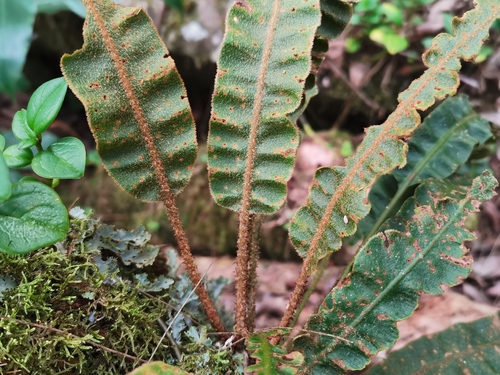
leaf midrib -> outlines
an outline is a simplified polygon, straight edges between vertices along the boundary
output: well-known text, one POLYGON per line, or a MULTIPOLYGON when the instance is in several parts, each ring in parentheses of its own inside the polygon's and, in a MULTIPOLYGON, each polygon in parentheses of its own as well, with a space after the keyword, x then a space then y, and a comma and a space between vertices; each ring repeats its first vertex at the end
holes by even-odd
POLYGON ((258 74, 257 91, 254 98, 254 105, 250 124, 250 128, 247 163, 245 167, 243 191, 242 199, 241 214, 247 216, 250 208, 252 187, 252 181, 254 164, 257 153, 257 137, 261 114, 265 85, 273 44, 279 13, 279 6, 282 0, 275 0, 274 2, 266 39, 264 43, 264 50, 258 74))

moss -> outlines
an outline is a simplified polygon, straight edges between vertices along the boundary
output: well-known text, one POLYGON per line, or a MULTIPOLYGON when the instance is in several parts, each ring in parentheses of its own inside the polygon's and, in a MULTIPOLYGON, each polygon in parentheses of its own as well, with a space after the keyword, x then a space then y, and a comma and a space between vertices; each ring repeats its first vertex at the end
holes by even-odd
MULTIPOLYGON (((103 225, 90 216, 81 215, 72 219, 71 229, 67 239, 54 247, 42 249, 25 256, 14 256, 0 253, 1 284, 7 280, 14 281, 14 286, 0 294, 0 362, 3 373, 14 371, 28 374, 124 374, 141 364, 137 359, 148 360, 164 333, 158 324, 158 318, 169 323, 177 311, 172 306, 178 308, 192 287, 184 275, 175 275, 178 265, 174 253, 169 254, 169 267, 161 278, 152 272, 153 267, 125 265, 112 249, 94 248, 89 244, 102 243, 94 238, 99 232, 109 232, 109 227, 102 231, 103 225), (141 290, 149 290, 156 298, 145 295, 141 290)), ((172 338, 180 348, 194 343, 182 333, 192 327, 194 320, 203 326, 208 324, 195 295, 177 318, 172 328, 172 338)), ((171 342, 166 339, 157 350, 154 358, 184 368, 183 361, 177 361, 171 342)), ((115 242, 116 247, 134 251, 134 246, 152 246, 144 244, 144 231, 127 232, 120 241, 131 241, 125 245, 115 242)), ((236 366, 231 352, 223 350, 219 353, 210 353, 223 374, 236 366), (226 371, 221 370, 223 362, 220 358, 228 361, 226 371)), ((191 358, 198 350, 203 354, 208 352, 204 344, 189 347, 187 366, 192 366, 191 358)), ((212 286, 220 289, 220 282, 210 282, 212 286)))

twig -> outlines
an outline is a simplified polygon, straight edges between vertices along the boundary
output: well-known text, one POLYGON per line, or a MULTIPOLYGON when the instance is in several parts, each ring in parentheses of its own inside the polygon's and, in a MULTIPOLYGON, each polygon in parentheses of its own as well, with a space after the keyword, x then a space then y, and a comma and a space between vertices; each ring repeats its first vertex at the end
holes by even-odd
POLYGON ((194 286, 192 290, 186 298, 179 309, 162 336, 154 350, 151 356, 147 362, 151 362, 162 341, 164 340, 168 332, 172 326, 176 319, 180 314, 182 310, 196 290, 199 285, 211 267, 212 265, 211 263, 210 265, 199 280, 198 279, 198 284, 194 286))
POLYGON ((330 62, 329 66, 332 70, 352 91, 356 93, 356 94, 366 105, 375 110, 380 110, 380 105, 376 103, 367 97, 365 93, 357 87, 351 82, 343 71, 334 64, 330 62))
POLYGON ((162 319, 158 318, 157 321, 158 323, 164 331, 171 344, 175 354, 178 360, 181 361, 182 357, 179 348, 177 344, 173 338, 168 332, 168 328, 164 321, 162 319))
MULTIPOLYGON (((349 344, 352 344, 353 342, 340 336, 329 334, 323 332, 305 329, 300 329, 301 332, 304 332, 318 335, 323 336, 329 337, 343 341, 349 344)), ((277 329, 277 330, 286 331, 291 331, 295 328, 289 327, 270 327, 272 328, 268 328, 257 330, 256 333, 271 331, 277 329)), ((276 343, 272 344, 276 346, 276 343)))

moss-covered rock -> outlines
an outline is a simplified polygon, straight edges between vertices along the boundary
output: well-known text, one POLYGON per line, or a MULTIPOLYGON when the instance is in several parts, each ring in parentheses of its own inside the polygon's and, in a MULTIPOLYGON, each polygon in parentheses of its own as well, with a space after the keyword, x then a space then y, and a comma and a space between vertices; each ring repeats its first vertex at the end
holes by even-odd
MULTIPOLYGON (((155 263, 159 249, 148 244, 149 234, 142 229, 130 232, 116 230, 79 211, 72 211, 71 229, 66 240, 53 247, 41 249, 26 256, 14 256, 0 253, 0 361, 3 374, 13 370, 28 374, 125 374, 149 359, 155 351, 154 358, 190 371, 194 363, 209 364, 210 374, 237 373, 240 355, 234 355, 228 348, 215 346, 215 340, 194 340, 193 337, 206 336, 208 322, 194 293, 179 315, 172 321, 193 287, 184 274, 177 274, 179 264, 174 250, 165 251, 165 267, 161 276, 155 263), (166 339, 156 348, 164 332, 157 320, 172 325, 166 339)), ((208 282, 208 287, 214 295, 220 292, 226 281, 218 279, 208 282)))

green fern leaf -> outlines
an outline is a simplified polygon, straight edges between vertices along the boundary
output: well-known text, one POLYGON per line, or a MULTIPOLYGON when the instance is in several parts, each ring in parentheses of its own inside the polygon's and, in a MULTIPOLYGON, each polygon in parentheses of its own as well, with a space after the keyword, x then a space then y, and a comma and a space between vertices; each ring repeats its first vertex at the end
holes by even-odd
POLYGON ((298 366, 302 364, 304 359, 301 353, 295 352, 287 354, 286 350, 277 346, 273 345, 269 342, 269 338, 272 334, 276 334, 276 331, 270 331, 265 333, 255 334, 250 337, 248 341, 248 349, 251 353, 251 356, 257 360, 257 363, 247 368, 247 370, 253 374, 262 375, 291 375, 296 374, 298 366))
POLYGON ((320 11, 319 0, 306 0, 298 2, 291 0, 248 0, 236 2, 230 10, 227 20, 226 33, 219 60, 208 143, 208 162, 211 192, 217 203, 232 210, 256 213, 273 213, 281 207, 286 197, 286 183, 291 175, 299 139, 296 127, 286 116, 295 110, 300 104, 305 81, 311 68, 311 50, 315 33, 320 21, 320 11))
POLYGON ((407 157, 407 163, 403 169, 395 169, 392 174, 380 177, 370 191, 369 198, 372 207, 369 215, 360 221, 358 230, 370 237, 376 232, 382 223, 399 209, 404 199, 408 197, 407 192, 408 188, 423 181, 428 178, 445 178, 449 176, 468 160, 475 146, 481 144, 492 137, 488 122, 480 117, 473 109, 466 96, 460 95, 453 98, 448 98, 428 116, 414 134, 408 143, 409 149, 407 157))
POLYGON ((84 32, 84 45, 82 49, 62 58, 62 69, 69 86, 85 106, 88 119, 103 163, 110 174, 122 188, 137 198, 152 201, 162 200, 162 195, 177 194, 186 185, 191 175, 196 156, 197 146, 194 123, 184 86, 166 47, 161 40, 151 20, 141 8, 128 8, 115 5, 111 0, 84 0, 87 16, 84 32))
POLYGON ((350 4, 346 1, 336 0, 320 0, 321 12, 322 17, 321 24, 316 33, 321 37, 329 39, 334 39, 338 38, 349 22, 352 15, 352 4, 350 4))
POLYGON ((457 324, 442 332, 429 336, 425 336, 408 344, 404 348, 390 354, 386 361, 370 369, 365 375, 433 375, 437 374, 446 375, 466 374, 475 375, 496 375, 500 373, 500 355, 498 351, 500 344, 500 314, 467 323, 457 324))
POLYGON ((378 177, 389 172, 399 166, 405 166, 408 145, 403 140, 410 136, 420 123, 420 117, 416 110, 424 110, 433 104, 436 98, 441 99, 448 95, 454 94, 458 85, 458 71, 460 67, 460 58, 469 60, 479 53, 480 47, 487 36, 490 26, 500 15, 500 4, 495 0, 478 0, 476 8, 466 13, 462 18, 454 20, 454 35, 441 34, 436 37, 430 50, 424 54, 424 61, 429 69, 404 92, 399 97, 400 104, 383 125, 371 127, 355 155, 346 160, 346 167, 320 168, 316 173, 306 205, 299 210, 291 221, 290 237, 300 256, 305 258, 304 267, 309 273, 313 272, 319 260, 329 253, 340 248, 342 239, 355 233, 358 221, 367 215, 370 209, 366 196, 368 189, 378 177))
POLYGON ((321 23, 317 30, 312 49, 312 65, 311 72, 306 80, 302 100, 300 106, 292 113, 287 117, 295 124, 300 116, 306 108, 311 98, 317 95, 318 91, 316 85, 316 76, 321 65, 328 50, 328 39, 334 39, 338 38, 349 22, 352 15, 352 5, 340 0, 320 0, 321 14, 321 23))
POLYGON ((321 305, 317 314, 311 316, 306 326, 308 330, 325 334, 308 333, 295 339, 295 349, 303 350, 305 357, 305 366, 301 369, 300 374, 344 374, 347 369, 362 369, 378 351, 391 347, 399 336, 395 322, 406 318, 412 314, 417 305, 419 294, 423 292, 434 294, 442 293, 441 285, 455 285, 469 274, 471 267, 471 258, 467 257, 463 242, 475 238, 462 225, 470 212, 476 211, 481 203, 492 197, 497 181, 488 171, 473 181, 472 186, 460 185, 454 180, 429 180, 418 187, 414 198, 408 200, 401 209, 397 222, 401 231, 390 229, 373 237, 365 244, 356 257, 351 272, 334 288, 321 305))

